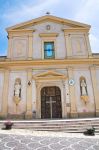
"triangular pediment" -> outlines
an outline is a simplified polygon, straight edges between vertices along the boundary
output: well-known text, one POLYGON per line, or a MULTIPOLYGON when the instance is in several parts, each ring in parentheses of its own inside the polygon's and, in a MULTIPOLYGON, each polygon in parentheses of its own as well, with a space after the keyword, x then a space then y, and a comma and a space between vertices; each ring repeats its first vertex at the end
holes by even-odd
POLYGON ((14 26, 10 27, 6 29, 7 31, 14 30, 26 29, 29 28, 34 25, 49 21, 54 22, 65 25, 76 28, 90 28, 90 25, 81 23, 79 22, 74 21, 70 20, 57 17, 50 15, 46 15, 35 19, 33 19, 29 21, 18 24, 14 26))
POLYGON ((49 71, 45 72, 38 74, 32 77, 35 79, 50 79, 48 78, 53 79, 66 79, 66 76, 60 73, 53 71, 49 71))

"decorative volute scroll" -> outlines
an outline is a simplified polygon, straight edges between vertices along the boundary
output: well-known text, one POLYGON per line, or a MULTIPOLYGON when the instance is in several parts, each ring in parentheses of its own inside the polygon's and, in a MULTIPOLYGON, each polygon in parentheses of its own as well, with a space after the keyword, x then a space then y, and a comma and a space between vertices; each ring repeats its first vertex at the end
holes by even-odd
POLYGON ((16 105, 18 105, 21 99, 21 79, 20 78, 16 78, 14 86, 14 101, 16 105))
POLYGON ((86 79, 84 77, 80 77, 80 91, 81 99, 84 101, 85 105, 88 101, 88 95, 87 86, 86 79))

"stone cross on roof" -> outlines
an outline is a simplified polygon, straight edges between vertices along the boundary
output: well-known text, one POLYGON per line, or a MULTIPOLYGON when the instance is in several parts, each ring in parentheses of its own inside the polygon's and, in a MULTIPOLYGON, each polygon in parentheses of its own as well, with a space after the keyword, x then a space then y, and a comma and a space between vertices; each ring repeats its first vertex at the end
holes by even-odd
POLYGON ((50 15, 50 12, 46 12, 47 15, 50 15))

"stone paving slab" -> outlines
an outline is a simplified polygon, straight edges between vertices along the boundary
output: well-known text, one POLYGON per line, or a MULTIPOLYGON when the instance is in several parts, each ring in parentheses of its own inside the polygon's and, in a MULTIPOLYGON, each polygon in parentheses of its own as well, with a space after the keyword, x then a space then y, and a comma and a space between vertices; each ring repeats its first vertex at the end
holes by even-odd
POLYGON ((99 150, 99 135, 91 136, 85 136, 82 134, 70 134, 59 132, 43 132, 28 130, 17 130, 13 129, 11 130, 0 130, 0 150, 99 150))

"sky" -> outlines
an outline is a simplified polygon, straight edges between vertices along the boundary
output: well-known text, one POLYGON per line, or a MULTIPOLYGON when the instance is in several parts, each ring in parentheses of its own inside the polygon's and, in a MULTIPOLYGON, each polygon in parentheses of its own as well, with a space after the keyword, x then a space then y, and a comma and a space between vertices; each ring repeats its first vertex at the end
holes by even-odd
POLYGON ((99 53, 99 0, 0 0, 0 56, 4 56, 7 55, 8 43, 7 37, 7 33, 5 30, 5 28, 12 26, 19 23, 33 19, 38 17, 43 16, 47 13, 45 12, 50 12, 51 15, 59 17, 76 21, 84 23, 91 25, 91 28, 89 36, 90 38, 91 48, 93 53, 99 53))

